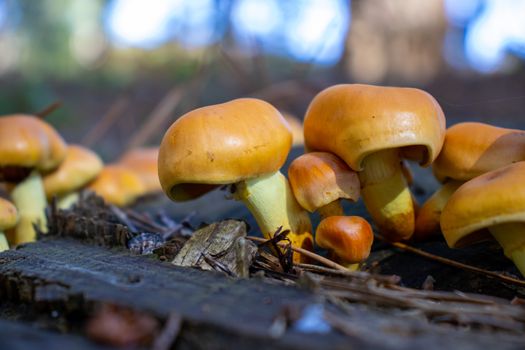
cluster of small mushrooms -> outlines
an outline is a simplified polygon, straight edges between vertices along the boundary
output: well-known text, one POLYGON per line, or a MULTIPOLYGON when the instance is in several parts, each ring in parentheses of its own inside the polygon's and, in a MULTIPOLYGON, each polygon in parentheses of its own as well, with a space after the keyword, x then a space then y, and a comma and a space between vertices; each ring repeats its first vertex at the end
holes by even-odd
MULTIPOLYGON (((525 169, 525 131, 501 128, 481 123, 459 123, 447 129, 443 110, 431 95, 419 89, 350 84, 341 84, 324 89, 311 102, 304 119, 304 130, 291 116, 284 116, 271 104, 255 98, 244 98, 196 109, 178 118, 167 131, 158 149, 139 149, 128 152, 116 163, 104 166, 96 153, 79 146, 68 146, 50 126, 36 117, 20 115, 0 117, 0 179, 15 205, 0 199, 0 232, 7 232, 10 244, 16 244, 34 240, 33 223, 45 230, 44 208, 48 199, 56 197, 61 208, 67 208, 76 201, 78 190, 84 188, 94 191, 110 203, 121 206, 128 205, 144 194, 162 191, 173 201, 191 200, 228 184, 233 198, 242 201, 254 216, 263 235, 269 239, 279 228, 289 231, 288 238, 293 246, 313 250, 314 238, 309 213, 318 212, 322 220, 315 231, 315 244, 330 251, 332 258, 352 269, 369 256, 374 237, 372 226, 362 217, 345 215, 341 200, 357 201, 361 196, 378 232, 391 241, 430 239, 442 234, 450 247, 458 247, 493 238, 502 246, 505 255, 514 261, 521 273, 525 276, 525 186, 521 184, 525 169), (419 207, 409 188, 412 178, 404 160, 414 161, 423 166, 431 166, 436 177, 444 185, 419 207), (286 176, 280 172, 293 145, 304 144, 306 153, 292 161, 286 176)), ((8 246, 2 234, 0 244, 4 249, 8 246)), ((294 261, 302 261, 302 255, 295 253, 294 261)))

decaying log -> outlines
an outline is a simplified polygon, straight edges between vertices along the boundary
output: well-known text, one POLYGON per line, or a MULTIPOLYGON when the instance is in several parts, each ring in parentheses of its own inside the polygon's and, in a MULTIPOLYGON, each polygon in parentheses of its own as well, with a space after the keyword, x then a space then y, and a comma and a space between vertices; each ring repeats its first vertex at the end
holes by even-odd
POLYGON ((359 304, 340 304, 337 300, 304 290, 267 282, 263 279, 232 279, 218 273, 175 266, 143 256, 134 255, 123 249, 94 246, 67 239, 47 239, 0 254, 0 300, 26 304, 43 312, 53 310, 66 315, 76 314, 88 319, 99 305, 110 303, 147 313, 162 322, 176 314, 182 323, 175 341, 175 348, 240 349, 346 349, 353 347, 364 349, 435 349, 447 347, 470 349, 482 347, 496 347, 500 349, 519 349, 525 342, 525 335, 470 329, 461 329, 429 323, 421 313, 394 308, 385 309, 359 304), (304 333, 299 331, 298 320, 304 317, 303 311, 310 305, 320 305, 331 328, 326 334, 304 333))

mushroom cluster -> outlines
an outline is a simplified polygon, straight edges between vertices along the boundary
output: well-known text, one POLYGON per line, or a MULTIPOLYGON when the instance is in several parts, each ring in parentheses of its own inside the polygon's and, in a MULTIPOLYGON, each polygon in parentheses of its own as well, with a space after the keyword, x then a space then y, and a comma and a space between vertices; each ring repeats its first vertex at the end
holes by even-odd
POLYGON ((84 189, 97 192, 109 203, 123 206, 131 203, 146 194, 161 192, 157 169, 158 148, 135 149, 122 156, 118 163, 104 167, 102 160, 96 153, 80 145, 67 144, 53 127, 39 117, 28 115, 17 114, 0 117, 0 190, 2 195, 10 197, 12 204, 6 199, 0 198, 0 250, 8 249, 8 241, 12 246, 33 241, 36 236, 35 226, 42 232, 46 232, 46 223, 45 208, 48 202, 56 197, 59 209, 69 209, 77 200, 79 191, 84 189))
MULTIPOLYGON (((373 221, 374 228, 391 241, 415 239, 425 240, 441 232, 450 247, 459 247, 490 238, 500 243, 506 256, 513 260, 520 271, 525 275, 525 236, 521 233, 525 220, 525 189, 522 178, 525 173, 525 131, 501 128, 481 123, 460 123, 446 129, 445 116, 437 101, 428 93, 419 89, 350 84, 331 86, 317 94, 308 106, 303 124, 297 118, 281 113, 269 103, 256 98, 243 98, 195 109, 178 118, 167 130, 158 148, 141 148, 129 150, 116 162, 105 166, 99 156, 82 146, 68 145, 51 126, 39 118, 27 115, 0 116, 0 185, 14 203, 0 197, 0 250, 8 249, 8 243, 17 244, 35 240, 35 227, 45 233, 46 225, 44 211, 46 200, 57 198, 59 207, 67 209, 76 201, 78 191, 84 189, 95 192, 113 205, 126 206, 146 195, 163 192, 174 201, 192 200, 220 187, 229 189, 233 198, 243 202, 255 218, 262 234, 269 239, 277 232, 289 231, 287 238, 294 247, 310 250, 316 245, 327 250, 332 258, 351 269, 357 268, 370 254, 374 236, 372 227, 363 217, 345 215, 341 200, 356 202, 361 197, 373 221), (419 208, 409 188, 413 178, 406 160, 418 162, 423 167, 431 166, 435 177, 444 184, 419 208), (285 176, 281 171, 292 146, 304 146, 306 153, 293 160, 285 176), (314 232, 309 215, 316 211, 321 220, 314 232)), ((303 261, 305 256, 296 252, 293 257, 295 261, 303 261)))

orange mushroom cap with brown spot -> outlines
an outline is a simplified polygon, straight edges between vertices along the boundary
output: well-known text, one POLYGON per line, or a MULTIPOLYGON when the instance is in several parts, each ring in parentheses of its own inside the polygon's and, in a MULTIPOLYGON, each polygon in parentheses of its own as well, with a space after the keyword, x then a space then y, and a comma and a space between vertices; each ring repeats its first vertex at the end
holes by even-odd
POLYGON ((289 180, 296 199, 302 207, 312 212, 328 204, 341 198, 353 201, 357 201, 359 197, 360 185, 357 173, 350 169, 346 163, 336 156, 330 153, 324 152, 313 152, 302 155, 294 160, 291 164, 288 171, 289 180))
POLYGON ((343 84, 330 87, 324 90, 313 99, 307 111, 304 122, 306 148, 311 151, 324 151, 334 153, 345 161, 353 170, 362 171, 362 160, 372 153, 387 149, 402 148, 415 159, 420 160, 423 165, 430 165, 441 151, 445 133, 445 120, 443 112, 436 100, 429 94, 422 90, 411 88, 387 87, 357 84, 343 84))
POLYGON ((278 171, 284 163, 291 147, 292 136, 288 125, 278 110, 268 103, 254 98, 242 98, 220 104, 199 108, 184 115, 174 122, 167 131, 161 143, 158 162, 159 179, 165 193, 173 200, 188 200, 204 194, 219 185, 236 183, 240 181, 265 175, 278 171))
POLYGON ((61 164, 54 172, 50 173, 43 178, 43 183, 47 198, 49 199, 54 195, 61 196, 80 189, 86 185, 96 177, 101 171, 103 167, 103 163, 99 156, 92 151, 84 147, 76 145, 70 145, 67 150, 67 154, 65 159, 61 164))
POLYGON ((338 258, 345 262, 352 263, 357 263, 363 261, 369 256, 374 237, 372 229, 369 223, 363 218, 356 216, 331 216, 321 221, 316 231, 315 242, 320 247, 333 251, 338 258))
POLYGON ((516 162, 525 160, 525 131, 498 127, 487 124, 475 122, 466 122, 454 125, 447 129, 443 148, 432 167, 435 175, 441 182, 449 179, 466 181, 485 173, 516 162))

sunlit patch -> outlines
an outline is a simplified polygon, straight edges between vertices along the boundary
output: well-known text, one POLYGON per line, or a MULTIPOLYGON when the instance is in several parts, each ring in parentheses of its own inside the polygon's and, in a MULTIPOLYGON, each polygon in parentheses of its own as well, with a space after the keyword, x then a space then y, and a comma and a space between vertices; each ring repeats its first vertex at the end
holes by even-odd
POLYGON ((138 0, 113 0, 108 9, 106 24, 111 40, 118 45, 151 49, 159 46, 175 38, 182 44, 190 47, 207 45, 218 39, 219 30, 215 27, 215 2, 211 0, 152 0, 148 1, 138 0))
MULTIPOLYGON (((525 21, 523 17, 525 10, 525 0, 474 0, 462 1, 446 0, 445 5, 446 13, 451 24, 457 28, 464 28, 463 46, 465 62, 478 71, 488 73, 496 71, 503 67, 509 52, 520 57, 525 57, 525 21)), ((453 30, 447 36, 445 43, 445 58, 454 66, 461 68, 461 57, 453 53, 458 49, 457 42, 450 39, 457 38, 453 30)))
POLYGON ((255 40, 268 52, 291 57, 301 61, 311 61, 322 64, 332 64, 338 61, 343 51, 345 35, 350 21, 350 9, 347 1, 339 0, 298 0, 290 3, 286 2, 247 0, 240 0, 234 8, 232 14, 232 23, 237 39, 244 45, 252 45, 255 40))

